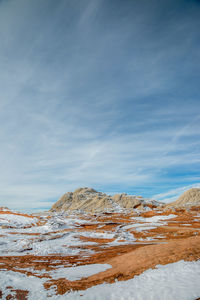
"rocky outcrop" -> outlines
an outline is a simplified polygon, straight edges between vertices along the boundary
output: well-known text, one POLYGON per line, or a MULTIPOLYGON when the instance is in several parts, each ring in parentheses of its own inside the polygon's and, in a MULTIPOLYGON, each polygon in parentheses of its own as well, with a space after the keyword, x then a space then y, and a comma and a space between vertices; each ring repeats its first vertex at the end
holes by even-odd
POLYGON ((99 192, 91 188, 84 187, 78 189, 73 192, 68 192, 65 194, 52 206, 51 211, 70 211, 79 210, 92 213, 99 212, 107 211, 112 212, 118 212, 123 210, 127 210, 138 209, 143 210, 152 209, 162 205, 158 202, 151 200, 144 199, 140 196, 136 196, 124 194, 118 194, 111 196, 101 192, 99 192))
POLYGON ((163 204, 159 203, 156 201, 148 199, 145 199, 141 196, 130 195, 123 193, 121 194, 117 194, 113 196, 112 197, 112 198, 114 201, 116 203, 122 207, 122 208, 130 210, 131 209, 137 209, 144 210, 148 208, 150 208, 152 209, 162 205, 163 204))
POLYGON ((54 211, 64 211, 81 210, 89 212, 101 211, 103 206, 105 210, 109 210, 112 209, 112 198, 104 193, 98 192, 94 189, 85 187, 86 188, 80 188, 78 189, 73 192, 68 192, 61 197, 52 207, 51 210, 54 211))
POLYGON ((175 201, 167 205, 167 207, 173 206, 174 207, 180 207, 184 206, 188 207, 195 206, 200 206, 200 189, 198 188, 193 188, 186 191, 175 201))

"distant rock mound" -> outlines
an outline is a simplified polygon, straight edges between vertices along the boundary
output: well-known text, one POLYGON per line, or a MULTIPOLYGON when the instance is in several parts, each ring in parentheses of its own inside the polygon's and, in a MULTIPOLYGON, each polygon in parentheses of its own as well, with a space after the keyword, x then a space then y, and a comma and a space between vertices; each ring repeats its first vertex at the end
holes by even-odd
POLYGON ((102 206, 106 208, 104 209, 111 209, 112 207, 112 198, 107 195, 90 188, 84 187, 86 188, 80 188, 76 190, 73 192, 68 192, 61 197, 52 207, 51 210, 54 211, 65 211, 72 210, 95 211, 101 211, 102 206))
POLYGON ((200 188, 191 188, 183 193, 177 200, 167 205, 168 206, 178 207, 187 206, 191 207, 192 206, 200 206, 200 188))
POLYGON ((0 207, 0 211, 9 211, 11 210, 7 207, 0 207))
POLYGON ((119 212, 123 210, 129 210, 133 209, 146 210, 152 209, 163 205, 158 202, 153 200, 149 200, 145 199, 140 196, 136 196, 124 194, 118 194, 111 196, 101 192, 99 192, 91 188, 85 187, 77 189, 73 192, 67 192, 52 206, 51 211, 78 211, 76 210, 83 211, 92 213, 99 212, 119 212))

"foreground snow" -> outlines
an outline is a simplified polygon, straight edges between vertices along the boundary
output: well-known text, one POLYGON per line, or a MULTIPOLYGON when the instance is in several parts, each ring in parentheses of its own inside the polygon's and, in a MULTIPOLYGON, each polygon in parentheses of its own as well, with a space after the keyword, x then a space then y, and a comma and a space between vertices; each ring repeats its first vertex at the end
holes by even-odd
POLYGON ((65 278, 71 281, 79 280, 84 277, 88 277, 97 273, 102 272, 110 268, 111 268, 111 266, 107 264, 93 264, 89 265, 86 265, 73 267, 65 268, 60 268, 56 270, 50 272, 50 274, 54 279, 65 278))
POLYGON ((0 272, 0 279, 3 295, 6 299, 6 295, 11 294, 10 289, 6 289, 6 287, 11 286, 16 289, 24 289, 25 286, 29 292, 28 300, 59 299, 81 299, 94 300, 111 300, 126 300, 152 300, 174 300, 178 299, 185 300, 194 300, 200 297, 200 260, 196 262, 187 262, 181 261, 163 266, 159 266, 155 269, 150 269, 146 271, 139 276, 135 276, 132 280, 117 282, 113 284, 104 284, 93 287, 84 291, 74 292, 60 296, 55 295, 55 290, 53 289, 46 291, 43 286, 43 284, 47 279, 41 279, 31 276, 27 277, 26 275, 10 271, 6 272, 4 271, 0 272))
POLYGON ((102 299, 107 300, 145 300, 175 300, 179 299, 184 300, 194 300, 200 297, 200 261, 196 262, 189 262, 179 261, 179 262, 170 264, 163 266, 157 266, 157 269, 151 269, 146 271, 139 276, 135 276, 132 280, 117 282, 111 285, 105 284, 93 287, 83 292, 75 293, 73 295, 69 295, 64 299, 79 299, 80 295, 84 295, 80 298, 82 299, 93 300, 91 299, 100 300, 102 299))
MULTIPOLYGON (((177 299, 194 300, 200 297, 200 262, 186 262, 182 261, 164 266, 159 266, 153 270, 149 269, 139 276, 127 281, 116 282, 112 284, 102 283, 108 274, 112 274, 112 278, 117 278, 120 271, 120 255, 132 251, 136 254, 135 259, 133 254, 133 262, 143 263, 141 270, 146 270, 150 265, 137 259, 137 251, 141 252, 144 258, 150 257, 148 262, 155 256, 154 248, 162 250, 166 243, 172 239, 186 238, 193 237, 180 245, 180 249, 186 249, 188 256, 175 255, 166 249, 166 260, 160 260, 159 256, 155 263, 165 263, 169 262, 168 255, 173 257, 173 261, 190 258, 195 259, 195 255, 191 257, 191 240, 193 244, 193 251, 199 246, 199 216, 196 211, 189 213, 162 214, 158 211, 140 214, 135 211, 129 215, 117 214, 105 214, 91 215, 87 214, 47 213, 33 216, 10 211, 0 213, 0 254, 1 258, 0 267, 0 296, 3 292, 3 299, 11 297, 15 298, 15 290, 27 290, 29 299, 98 299, 131 299, 135 300, 150 299, 160 299, 173 300, 177 299), (56 294, 56 289, 64 292, 68 287, 82 288, 82 283, 90 280, 89 276, 95 274, 95 278, 101 277, 102 284, 84 291, 67 293, 62 296, 56 294), (55 283, 51 281, 63 278, 72 282, 64 289, 61 280, 56 281, 56 286, 52 286, 50 290, 45 290, 44 285, 49 286, 55 283), (98 272, 106 272, 100 276, 98 272), (114 269, 108 271, 112 265, 114 269), (111 261, 115 256, 116 260, 111 261)), ((178 246, 172 243, 170 250, 178 246)), ((127 265, 133 267, 130 261, 127 265)))

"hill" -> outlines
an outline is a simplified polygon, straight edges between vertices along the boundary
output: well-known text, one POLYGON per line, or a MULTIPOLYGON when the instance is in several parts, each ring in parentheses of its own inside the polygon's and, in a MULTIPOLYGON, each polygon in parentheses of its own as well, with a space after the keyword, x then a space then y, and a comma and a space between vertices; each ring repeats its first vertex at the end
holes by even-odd
POLYGON ((188 206, 196 206, 200 205, 200 189, 198 188, 193 188, 186 191, 175 201, 167 205, 167 207, 171 206, 175 207, 188 206))
POLYGON ((97 212, 118 212, 124 210, 137 209, 142 210, 146 210, 156 208, 162 205, 158 202, 153 200, 144 199, 143 197, 139 196, 123 194, 118 194, 111 196, 101 192, 99 192, 91 188, 85 187, 77 189, 73 192, 67 192, 52 206, 51 211, 72 211, 79 210, 92 213, 97 212))

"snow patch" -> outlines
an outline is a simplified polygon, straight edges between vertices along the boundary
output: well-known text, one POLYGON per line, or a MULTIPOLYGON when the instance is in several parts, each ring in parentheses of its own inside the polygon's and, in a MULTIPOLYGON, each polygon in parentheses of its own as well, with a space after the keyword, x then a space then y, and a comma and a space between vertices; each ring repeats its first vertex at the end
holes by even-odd
MULTIPOLYGON (((82 291, 67 293, 63 295, 56 295, 56 290, 53 286, 50 290, 45 290, 43 284, 49 279, 43 278, 37 278, 33 276, 27 276, 23 274, 11 271, 1 271, 0 274, 1 289, 3 293, 3 299, 5 299, 8 294, 11 294, 11 288, 6 288, 10 286, 16 289, 29 290, 28 299, 31 300, 42 300, 48 298, 54 300, 66 299, 75 300, 83 299, 88 300, 111 300, 161 300, 173 300, 177 299, 186 300, 193 300, 200 297, 200 260, 195 262, 189 262, 181 261, 165 265, 158 265, 156 269, 150 269, 130 280, 117 282, 110 284, 105 283, 82 291)), ((89 269, 85 269, 83 273, 89 275, 90 273, 89 269)), ((73 276, 77 279, 76 271, 72 271, 73 276)), ((105 269, 97 270, 103 271, 111 266, 105 265, 105 269)), ((79 276, 83 270, 81 270, 79 266, 79 276)))
POLYGON ((49 272, 50 275, 53 279, 66 278, 71 281, 79 280, 80 279, 84 277, 88 277, 97 273, 99 273, 107 270, 113 267, 108 264, 92 264, 90 265, 86 265, 73 267, 65 268, 60 268, 51 272, 49 272))

